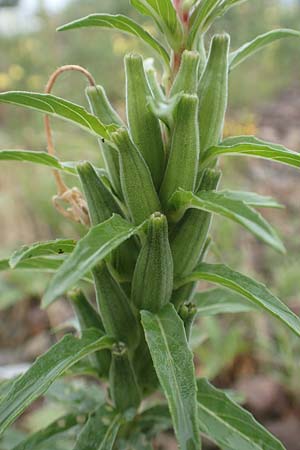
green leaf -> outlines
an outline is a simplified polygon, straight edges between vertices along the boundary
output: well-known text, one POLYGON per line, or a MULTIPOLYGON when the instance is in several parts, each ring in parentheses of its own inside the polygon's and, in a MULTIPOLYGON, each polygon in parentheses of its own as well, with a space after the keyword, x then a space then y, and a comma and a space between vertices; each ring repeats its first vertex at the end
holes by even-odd
POLYGON ((244 61, 257 52, 275 41, 285 38, 292 37, 300 37, 300 32, 296 30, 290 29, 276 29, 263 34, 258 36, 253 40, 245 44, 235 51, 230 54, 230 70, 235 68, 244 61))
POLYGON ((110 219, 90 229, 88 233, 78 242, 72 254, 68 257, 54 277, 51 281, 44 296, 42 304, 44 308, 48 306, 58 297, 74 286, 82 277, 100 261, 103 259, 116 248, 140 230, 143 224, 136 228, 131 224, 117 215, 113 215, 110 219))
POLYGON ((99 14, 93 14, 74 21, 58 28, 58 31, 72 30, 72 29, 88 27, 98 27, 114 29, 136 36, 149 45, 163 58, 164 62, 168 65, 170 61, 169 55, 163 46, 138 24, 133 20, 123 15, 99 14))
POLYGON ((79 435, 73 450, 112 450, 115 441, 122 421, 121 415, 116 413, 109 405, 101 405, 95 412, 91 414, 86 424, 79 435))
POLYGON ((204 166, 209 164, 210 161, 221 155, 242 156, 248 156, 257 157, 274 161, 299 168, 300 166, 300 153, 288 149, 283 146, 264 141, 253 136, 236 136, 238 137, 227 138, 219 145, 208 149, 203 158, 202 162, 204 166))
POLYGON ((16 446, 11 450, 32 450, 36 448, 43 443, 49 439, 74 427, 78 424, 77 419, 77 415, 70 414, 60 418, 45 428, 31 435, 16 446))
POLYGON ((72 123, 77 125, 92 134, 105 139, 109 139, 109 133, 115 130, 115 126, 104 126, 97 117, 89 113, 82 107, 73 103, 50 94, 44 94, 28 92, 14 91, 8 92, 0 93, 0 103, 6 103, 20 106, 35 110, 54 117, 58 117, 72 123))
POLYGON ((145 333, 146 338, 157 374, 161 385, 168 401, 170 411, 177 439, 181 450, 198 450, 201 448, 197 426, 196 390, 195 375, 192 352, 189 349, 182 320, 179 317, 173 305, 168 304, 157 314, 153 314, 147 311, 141 311, 142 323, 145 333))
POLYGON ((198 389, 198 413, 200 429, 217 443, 222 449, 243 450, 285 450, 282 444, 274 437, 262 426, 258 423, 250 413, 242 408, 232 400, 227 394, 211 385, 206 379, 200 379, 197 381, 198 389))
POLYGON ((112 338, 106 336, 102 337, 100 333, 96 330, 88 330, 82 333, 82 338, 78 339, 70 335, 66 335, 60 342, 56 344, 42 356, 38 358, 27 372, 16 380, 7 394, 1 399, 0 408, 0 435, 19 415, 23 413, 28 406, 45 392, 55 380, 61 376, 64 372, 80 360, 93 352, 111 348, 114 342, 112 338))
MULTIPOLYGON (((61 265, 64 260, 60 258, 44 257, 37 257, 35 258, 30 258, 22 261, 15 266, 14 269, 21 270, 37 270, 45 272, 55 272, 61 265)), ((5 260, 0 260, 0 271, 5 271, 11 269, 9 262, 9 259, 5 260)))
POLYGON ((226 289, 219 288, 215 288, 200 292, 197 292, 194 296, 192 302, 197 306, 198 316, 210 316, 219 314, 232 313, 239 313, 251 311, 259 309, 255 305, 246 299, 244 297, 226 289))
POLYGON ((245 297, 256 305, 265 310, 277 318, 286 325, 300 337, 300 318, 295 314, 279 299, 275 296, 262 284, 247 276, 233 270, 228 266, 220 264, 209 264, 201 263, 191 274, 179 280, 175 284, 177 289, 178 288, 193 281, 205 280, 229 289, 245 297))
POLYGON ((67 162, 60 162, 56 157, 52 156, 46 152, 41 151, 19 150, 0 150, 0 161, 11 161, 11 160, 23 162, 30 162, 50 167, 59 170, 75 175, 77 170, 73 167, 73 163, 67 162))
POLYGON ((244 202, 239 200, 232 199, 221 193, 213 191, 204 191, 200 192, 196 195, 191 192, 181 190, 174 193, 170 200, 170 205, 176 212, 170 211, 171 216, 176 217, 189 208, 194 208, 221 215, 228 218, 241 225, 261 240, 283 254, 285 251, 283 244, 275 231, 269 224, 257 211, 253 209, 244 202))
POLYGON ((23 261, 29 260, 40 256, 61 256, 66 253, 70 253, 73 251, 77 241, 72 240, 56 239, 58 240, 44 242, 40 242, 33 244, 30 246, 24 246, 15 252, 13 254, 10 258, 9 263, 11 268, 15 268, 17 266, 23 261))
POLYGON ((218 192, 229 199, 245 202, 247 205, 255 207, 272 208, 276 208, 281 209, 285 207, 280 204, 275 200, 271 197, 264 196, 251 192, 237 191, 227 190, 223 190, 218 192))
POLYGON ((141 13, 148 16, 152 17, 165 35, 170 45, 173 49, 178 50, 182 43, 183 31, 178 17, 175 9, 171 0, 131 0, 131 4, 141 13))
POLYGON ((193 48, 196 39, 198 35, 203 32, 203 27, 206 21, 210 15, 216 8, 222 0, 202 0, 195 8, 191 17, 191 27, 189 35, 188 44, 188 48, 193 48))

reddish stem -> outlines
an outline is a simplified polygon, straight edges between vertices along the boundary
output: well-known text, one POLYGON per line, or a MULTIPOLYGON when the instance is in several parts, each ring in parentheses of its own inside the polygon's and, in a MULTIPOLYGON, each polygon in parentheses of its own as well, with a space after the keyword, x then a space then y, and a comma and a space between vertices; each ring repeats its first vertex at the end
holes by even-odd
MULTIPOLYGON (((47 94, 51 93, 53 87, 58 77, 63 73, 67 71, 75 71, 80 72, 85 75, 89 82, 90 86, 95 86, 95 81, 91 74, 87 70, 80 66, 76 65, 66 65, 58 68, 50 77, 46 86, 45 91, 47 94)), ((55 149, 51 130, 50 119, 47 114, 44 118, 45 129, 47 141, 47 145, 48 153, 55 156, 55 149)), ((64 194, 68 189, 62 179, 61 175, 58 170, 53 170, 53 172, 55 179, 59 195, 64 194)))

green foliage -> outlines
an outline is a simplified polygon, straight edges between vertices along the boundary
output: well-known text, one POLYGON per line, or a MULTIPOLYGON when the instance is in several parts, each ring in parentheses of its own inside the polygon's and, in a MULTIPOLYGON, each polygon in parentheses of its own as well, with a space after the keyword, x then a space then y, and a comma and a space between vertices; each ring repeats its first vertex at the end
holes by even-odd
POLYGON ((80 338, 67 335, 36 361, 26 373, 1 390, 0 413, 0 429, 1 433, 23 413, 32 402, 44 394, 55 381, 66 373, 90 373, 100 379, 107 378, 109 387, 105 402, 84 409, 89 417, 83 427, 67 416, 63 427, 56 423, 23 441, 20 448, 41 443, 74 427, 77 437, 74 449, 110 450, 114 448, 151 449, 151 439, 172 424, 181 450, 200 450, 201 433, 207 435, 223 449, 282 450, 283 446, 256 422, 251 415, 238 406, 222 391, 216 389, 205 379, 196 380, 193 356, 189 342, 195 316, 264 310, 275 317, 300 337, 300 319, 262 284, 224 265, 204 263, 210 244, 209 231, 213 215, 221 215, 241 225, 262 241, 281 253, 285 248, 273 227, 256 211, 257 207, 282 207, 275 200, 249 192, 218 190, 220 176, 219 155, 241 155, 268 159, 299 168, 299 153, 248 135, 223 139, 224 120, 227 104, 230 70, 267 44, 284 37, 299 36, 297 31, 282 29, 260 36, 231 54, 228 34, 206 34, 217 19, 242 0, 203 0, 199 2, 131 0, 138 13, 153 18, 163 43, 127 16, 106 14, 91 15, 63 26, 60 30, 90 27, 113 29, 133 35, 151 47, 163 62, 163 73, 156 72, 154 65, 131 53, 125 57, 127 124, 122 120, 110 102, 103 87, 96 84, 85 89, 91 111, 55 95, 18 91, 0 93, 0 103, 17 105, 68 121, 97 138, 106 167, 104 172, 97 169, 89 162, 63 163, 44 152, 2 150, 0 160, 20 160, 70 173, 81 182, 86 202, 75 206, 82 213, 89 214, 91 225, 77 242, 64 239, 33 244, 14 253, 11 258, 0 262, 0 269, 36 269, 55 272, 43 299, 44 308, 84 280, 94 283, 98 309, 94 308, 82 291, 75 289, 69 295, 80 324, 80 338), (149 408, 147 396, 160 387, 167 402, 149 408), (195 281, 205 280, 221 287, 195 294, 195 281), (205 43, 209 38, 210 49, 207 55, 205 43))

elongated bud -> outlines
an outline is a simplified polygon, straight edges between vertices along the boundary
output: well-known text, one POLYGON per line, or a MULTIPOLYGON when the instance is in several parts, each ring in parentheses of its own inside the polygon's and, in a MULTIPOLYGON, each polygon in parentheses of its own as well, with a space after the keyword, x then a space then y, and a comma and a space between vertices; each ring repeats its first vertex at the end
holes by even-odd
POLYGON ((151 214, 161 209, 160 202, 152 180, 151 175, 146 163, 138 149, 132 142, 126 129, 120 129, 116 132, 112 133, 112 138, 118 149, 120 157, 120 164, 121 184, 124 197, 127 207, 130 213, 131 217, 135 224, 139 224, 148 219, 151 214))
POLYGON ((126 82, 127 115, 131 136, 133 141, 138 148, 146 162, 150 170, 155 187, 158 189, 161 183, 164 169, 165 157, 163 142, 159 121, 148 108, 148 97, 152 95, 151 89, 148 84, 143 65, 143 61, 142 56, 131 54, 125 58, 126 82))
MULTIPOLYGON (((80 289, 75 289, 68 293, 68 298, 69 297, 72 303, 75 313, 80 325, 81 332, 85 330, 90 328, 94 328, 98 329, 101 333, 105 334, 103 324, 100 316, 88 300, 80 289)), ((102 351, 96 352, 89 357, 91 364, 95 367, 99 374, 99 376, 107 376, 108 374, 111 360, 111 356, 109 351, 106 350, 102 351)))
POLYGON ((197 314, 197 308, 194 304, 190 303, 186 303, 181 306, 181 307, 179 311, 179 314, 182 319, 183 320, 186 333, 186 336, 188 341, 190 340, 191 332, 194 321, 197 314))
POLYGON ((112 276, 107 267, 106 263, 102 262, 92 270, 95 283, 97 303, 106 333, 127 344, 130 348, 134 348, 138 345, 139 339, 139 329, 137 320, 130 306, 129 300, 119 284, 112 276))
POLYGON ((162 87, 159 82, 157 72, 153 64, 153 60, 154 59, 150 58, 149 59, 145 61, 144 68, 145 68, 145 72, 149 86, 151 90, 153 98, 157 100, 158 101, 162 101, 162 103, 165 99, 165 95, 163 91, 162 87))
POLYGON ((110 392, 112 400, 117 410, 121 412, 125 412, 131 409, 137 409, 141 402, 141 394, 133 367, 130 360, 127 347, 123 343, 115 344, 112 350, 112 360, 109 377, 110 385, 110 392))
MULTIPOLYGON (((77 169, 88 205, 91 222, 93 226, 97 225, 108 219, 115 213, 122 215, 122 212, 117 201, 113 195, 98 176, 92 165, 88 162, 83 162, 77 165, 77 169)), ((135 266, 138 253, 138 249, 133 237, 125 242, 112 253, 111 258, 111 263, 113 268, 118 276, 119 281, 126 281, 131 280, 135 266)))
MULTIPOLYGON (((207 63, 207 56, 205 47, 204 38, 203 34, 200 34, 198 40, 197 48, 200 55, 200 63, 198 68, 199 80, 200 80, 205 69, 205 67, 207 63)), ((198 85, 199 87, 199 82, 198 85)))
POLYGON ((93 226, 97 225, 110 218, 113 213, 122 214, 121 210, 115 198, 99 177, 94 168, 88 161, 77 164, 77 171, 79 175, 88 206, 89 210, 90 219, 93 226))
MULTIPOLYGON (((201 253, 206 242, 211 222, 211 214, 204 211, 190 209, 185 214, 181 221, 176 224, 170 236, 170 242, 174 264, 174 275, 177 277, 192 272, 199 260, 201 253)), ((219 171, 210 169, 206 169, 203 175, 200 190, 212 190, 216 189, 221 175, 219 171)))
POLYGON ((84 294, 80 289, 74 289, 68 293, 68 296, 72 302, 72 305, 74 309, 80 325, 81 331, 90 328, 95 328, 99 330, 104 333, 104 327, 100 316, 88 300, 84 294))
MULTIPOLYGON (((194 295, 197 289, 197 282, 191 282, 173 291, 171 301, 174 305, 177 310, 179 310, 181 305, 185 303, 188 304, 192 303, 194 295)), ((196 265, 200 264, 201 262, 205 260, 208 251, 212 241, 210 237, 208 237, 201 251, 200 256, 198 260, 196 265)))
POLYGON ((197 92, 199 78, 199 74, 200 54, 195 51, 188 51, 184 51, 182 56, 180 68, 177 74, 170 92, 170 97, 175 95, 181 92, 188 94, 196 94, 197 92))
POLYGON ((153 361, 147 344, 145 338, 143 331, 139 345, 134 353, 133 362, 134 369, 137 377, 138 383, 142 391, 143 395, 150 395, 158 387, 159 383, 156 372, 154 368, 153 361))
MULTIPOLYGON (((91 86, 87 88, 86 93, 90 106, 92 112, 106 125, 114 124, 122 126, 123 122, 117 113, 113 108, 108 99, 104 89, 102 86, 91 86)), ((116 193, 121 197, 122 195, 120 179, 119 160, 118 153, 113 147, 103 140, 99 139, 99 142, 106 169, 109 175, 112 184, 116 193)))
POLYGON ((225 34, 221 35, 215 35, 212 40, 210 51, 206 67, 200 81, 198 94, 200 99, 199 108, 199 117, 200 135, 202 154, 210 147, 218 144, 221 138, 223 130, 225 114, 227 106, 228 94, 228 57, 230 41, 229 35, 225 34))
POLYGON ((106 94, 105 89, 100 85, 96 86, 91 86, 87 87, 86 92, 87 97, 89 101, 91 109, 93 110, 93 114, 100 118, 103 124, 107 125, 114 124, 121 126, 124 124, 122 120, 111 104, 106 94))
POLYGON ((142 309, 150 311, 154 313, 158 311, 170 301, 173 285, 173 264, 172 255, 169 242, 168 233, 168 225, 166 217, 159 213, 154 213, 149 220, 147 237, 139 256, 137 262, 133 278, 132 287, 132 301, 138 309, 142 309))
POLYGON ((198 117, 198 99, 196 95, 189 95, 183 94, 178 105, 174 128, 170 154, 165 174, 160 192, 160 198, 165 207, 173 193, 180 188, 192 191, 194 190, 197 174, 200 149, 199 134, 197 119, 198 117))

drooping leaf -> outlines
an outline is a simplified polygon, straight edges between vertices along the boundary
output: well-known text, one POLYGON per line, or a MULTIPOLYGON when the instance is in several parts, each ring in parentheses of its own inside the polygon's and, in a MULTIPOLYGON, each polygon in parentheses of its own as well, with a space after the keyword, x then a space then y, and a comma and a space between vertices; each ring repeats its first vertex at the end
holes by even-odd
POLYGON ((215 388, 205 379, 200 379, 197 381, 198 389, 198 413, 200 430, 214 440, 221 449, 264 450, 285 450, 282 444, 254 419, 252 415, 237 404, 223 391, 215 388))
POLYGON ((73 450, 112 450, 114 443, 122 421, 122 417, 108 405, 101 405, 95 412, 91 414, 86 424, 79 435, 74 447, 73 450))
POLYGON ((300 318, 287 307, 280 299, 275 296, 262 284, 245 275, 233 270, 228 266, 220 264, 209 264, 201 263, 191 274, 177 281, 175 284, 177 288, 192 281, 205 280, 229 289, 245 297, 259 307, 267 311, 289 327, 293 332, 300 336, 300 318))
POLYGON ((71 335, 67 335, 43 355, 37 359, 28 371, 23 375, 18 377, 6 395, 1 399, 0 406, 0 435, 31 403, 42 395, 56 379, 60 377, 66 370, 80 360, 93 352, 111 348, 114 342, 112 338, 105 336, 104 337, 96 330, 88 330, 82 333, 81 339, 77 339, 71 335))
POLYGON ((152 17, 157 24, 159 28, 163 31, 170 45, 173 49, 178 50, 182 43, 183 31, 178 17, 175 9, 171 0, 130 0, 132 5, 142 14, 152 17))
POLYGON ((168 65, 170 59, 168 54, 164 47, 143 28, 132 19, 123 15, 99 14, 93 14, 74 21, 58 28, 58 31, 73 30, 71 29, 90 27, 98 27, 114 29, 136 36, 149 45, 163 58, 164 62, 168 65))
MULTIPOLYGON (((72 414, 67 415, 62 417, 55 421, 45 428, 32 434, 27 438, 13 448, 12 450, 32 450, 36 448, 44 443, 49 439, 74 427, 78 425, 77 416, 72 414)), ((81 416, 82 420, 84 418, 81 416)))
POLYGON ((52 156, 46 152, 42 151, 18 150, 0 150, 0 161, 10 161, 31 162, 37 164, 46 166, 72 174, 76 174, 76 170, 70 162, 60 162, 56 157, 52 156))
POLYGON ((220 288, 216 288, 196 293, 193 298, 193 304, 197 305, 198 316, 210 316, 219 314, 232 313, 239 313, 257 310, 258 308, 244 297, 233 292, 229 290, 220 288))
MULTIPOLYGON (((174 217, 181 215, 186 209, 193 208, 202 210, 220 215, 228 218, 241 225, 257 237, 278 251, 283 253, 285 252, 283 244, 275 231, 267 221, 255 210, 242 201, 231 198, 219 192, 211 191, 204 191, 200 192, 196 195, 191 192, 181 190, 174 193, 170 201, 170 206, 175 209, 174 217)), ((173 210, 170 214, 173 215, 173 210)))
MULTIPOLYGON (((34 258, 30 258, 22 261, 15 266, 14 269, 23 270, 38 270, 42 272, 55 272, 61 265, 64 260, 60 258, 46 257, 36 257, 34 258)), ((5 271, 11 269, 8 259, 0 261, 0 271, 5 271)))
POLYGON ((100 261, 125 241, 138 232, 143 225, 136 227, 131 224, 117 215, 113 215, 110 219, 90 229, 88 233, 78 242, 73 252, 65 261, 50 283, 44 296, 42 304, 44 308, 48 306, 58 297, 74 286, 82 277, 100 261))
POLYGON ((285 207, 279 203, 271 197, 263 196, 256 193, 251 192, 239 191, 227 190, 223 190, 218 192, 230 199, 245 202, 247 205, 255 207, 272 208, 278 208, 280 209, 285 207))
POLYGON ((73 103, 50 94, 43 94, 30 92, 12 91, 8 92, 0 93, 0 103, 6 103, 20 106, 38 111, 54 117, 57 117, 77 125, 92 134, 105 139, 109 139, 109 132, 114 131, 115 126, 104 126, 97 117, 89 113, 82 107, 73 103))
POLYGON ((147 311, 142 311, 142 324, 158 378, 168 401, 170 411, 177 439, 181 450, 199 450, 201 447, 197 428, 196 391, 195 376, 192 353, 189 349, 183 324, 176 311, 173 305, 168 304, 157 314, 153 314, 147 311))
POLYGON ((204 166, 208 164, 212 160, 217 157, 222 155, 241 156, 248 156, 261 158, 270 160, 299 168, 300 166, 300 153, 288 149, 283 146, 264 141, 253 136, 236 136, 238 137, 227 138, 219 145, 208 149, 202 160, 204 166))
POLYGON ((10 258, 9 262, 11 269, 17 266, 23 261, 27 260, 41 256, 59 256, 70 253, 72 252, 77 242, 73 240, 59 239, 53 241, 41 242, 36 243, 30 246, 24 246, 15 252, 13 254, 10 258))
POLYGON ((296 30, 290 29, 276 29, 263 34, 258 36, 253 40, 245 44, 235 51, 230 54, 230 70, 235 68, 244 61, 257 52, 275 41, 285 38, 292 37, 300 37, 300 32, 296 30))

